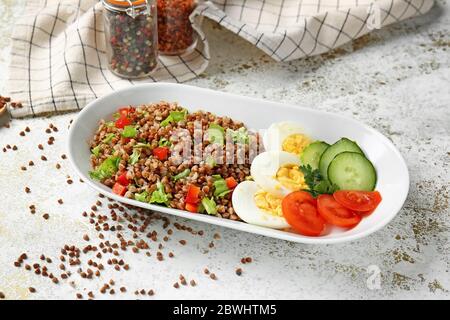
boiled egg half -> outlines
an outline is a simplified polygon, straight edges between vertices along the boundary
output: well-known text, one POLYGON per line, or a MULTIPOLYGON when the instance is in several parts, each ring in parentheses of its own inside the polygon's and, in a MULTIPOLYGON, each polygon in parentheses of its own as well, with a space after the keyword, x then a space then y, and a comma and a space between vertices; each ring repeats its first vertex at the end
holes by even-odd
POLYGON ((303 128, 297 123, 289 121, 285 121, 272 124, 265 133, 263 139, 265 150, 270 151, 283 151, 298 155, 302 152, 304 148, 312 142, 310 138, 304 134, 303 128))
POLYGON ((299 170, 300 160, 298 156, 284 151, 268 151, 260 154, 253 159, 251 166, 251 175, 259 187, 264 190, 275 195, 282 196, 286 195, 294 191, 302 190, 307 188, 303 173, 299 170))
POLYGON ((251 175, 255 181, 246 181, 239 183, 233 192, 232 199, 233 207, 237 215, 246 222, 251 224, 278 229, 288 228, 289 226, 283 216, 281 203, 284 196, 291 192, 306 189, 307 185, 305 183, 303 174, 299 169, 299 157, 287 152, 271 151, 273 152, 264 152, 255 157, 251 165, 251 175))
POLYGON ((245 181, 240 183, 233 191, 232 199, 233 207, 237 215, 244 221, 250 224, 277 229, 289 228, 289 225, 284 218, 282 213, 281 206, 282 198, 269 193, 260 188, 254 181, 245 181))

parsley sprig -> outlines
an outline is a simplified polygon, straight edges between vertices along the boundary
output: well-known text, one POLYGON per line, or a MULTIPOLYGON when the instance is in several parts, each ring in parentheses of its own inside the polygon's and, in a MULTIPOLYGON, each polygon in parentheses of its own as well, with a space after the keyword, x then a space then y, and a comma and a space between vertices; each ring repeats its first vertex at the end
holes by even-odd
POLYGON ((304 165, 300 166, 300 169, 304 175, 305 181, 308 186, 307 192, 311 193, 312 197, 316 197, 321 194, 331 194, 335 192, 339 188, 335 184, 331 184, 328 180, 324 179, 319 170, 320 169, 314 169, 309 165, 304 165))

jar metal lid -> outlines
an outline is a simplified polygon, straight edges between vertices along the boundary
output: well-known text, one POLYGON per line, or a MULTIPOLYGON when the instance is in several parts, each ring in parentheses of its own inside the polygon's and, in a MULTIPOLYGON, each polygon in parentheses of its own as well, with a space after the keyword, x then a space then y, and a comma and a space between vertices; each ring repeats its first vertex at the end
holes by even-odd
POLYGON ((148 2, 145 0, 129 0, 131 1, 123 0, 103 0, 103 3, 105 3, 109 4, 113 6, 117 6, 126 8, 127 7, 144 5, 148 2))
POLYGON ((109 10, 122 12, 126 12, 130 16, 134 18, 138 15, 143 13, 150 14, 151 8, 148 0, 102 0, 104 7, 109 10), (146 8, 146 10, 142 11, 141 8, 146 8), (139 8, 139 11, 134 10, 139 8))

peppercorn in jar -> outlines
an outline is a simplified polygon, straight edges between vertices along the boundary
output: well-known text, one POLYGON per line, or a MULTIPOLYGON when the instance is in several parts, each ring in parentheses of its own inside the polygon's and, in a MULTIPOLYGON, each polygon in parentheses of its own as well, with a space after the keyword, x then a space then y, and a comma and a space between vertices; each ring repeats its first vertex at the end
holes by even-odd
POLYGON ((149 75, 157 67, 157 21, 155 0, 130 0, 126 1, 118 0, 102 0, 104 8, 104 25, 106 44, 106 51, 109 69, 115 74, 127 78, 141 78, 149 75))
POLYGON ((176 55, 188 52, 195 48, 197 36, 191 24, 189 17, 193 11, 196 5, 196 1, 192 0, 157 0, 158 18, 158 46, 160 54, 169 55, 176 55))

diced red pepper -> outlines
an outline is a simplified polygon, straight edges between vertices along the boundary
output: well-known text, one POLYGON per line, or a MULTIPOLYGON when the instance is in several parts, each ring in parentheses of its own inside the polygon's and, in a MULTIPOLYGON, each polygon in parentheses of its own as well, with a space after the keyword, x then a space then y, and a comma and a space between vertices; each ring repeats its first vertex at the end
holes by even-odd
POLYGON ((234 189, 237 185, 238 184, 236 180, 235 181, 234 177, 229 177, 225 179, 227 186, 230 189, 234 189))
POLYGON ((112 189, 113 193, 117 194, 118 195, 122 196, 126 193, 127 189, 127 187, 120 184, 121 183, 116 182, 113 187, 112 189))
POLYGON ((128 186, 130 182, 127 178, 126 175, 126 173, 124 173, 120 175, 119 176, 116 180, 116 182, 124 186, 128 186))
POLYGON ((132 124, 132 120, 127 117, 125 117, 121 116, 120 118, 116 120, 115 124, 116 128, 121 128, 122 130, 125 126, 130 125, 132 124))
POLYGON ((198 211, 198 207, 200 207, 196 204, 186 203, 185 208, 188 211, 193 213, 197 213, 198 211))
POLYGON ((159 159, 159 160, 163 161, 167 159, 168 157, 169 152, 169 148, 167 147, 157 147, 153 149, 153 155, 159 159))
POLYGON ((119 111, 120 117, 128 117, 130 114, 135 112, 135 108, 131 107, 122 107, 124 108, 119 108, 119 111))
POLYGON ((191 204, 198 204, 200 200, 199 196, 200 194, 200 187, 190 184, 188 190, 186 197, 185 202, 191 204))

